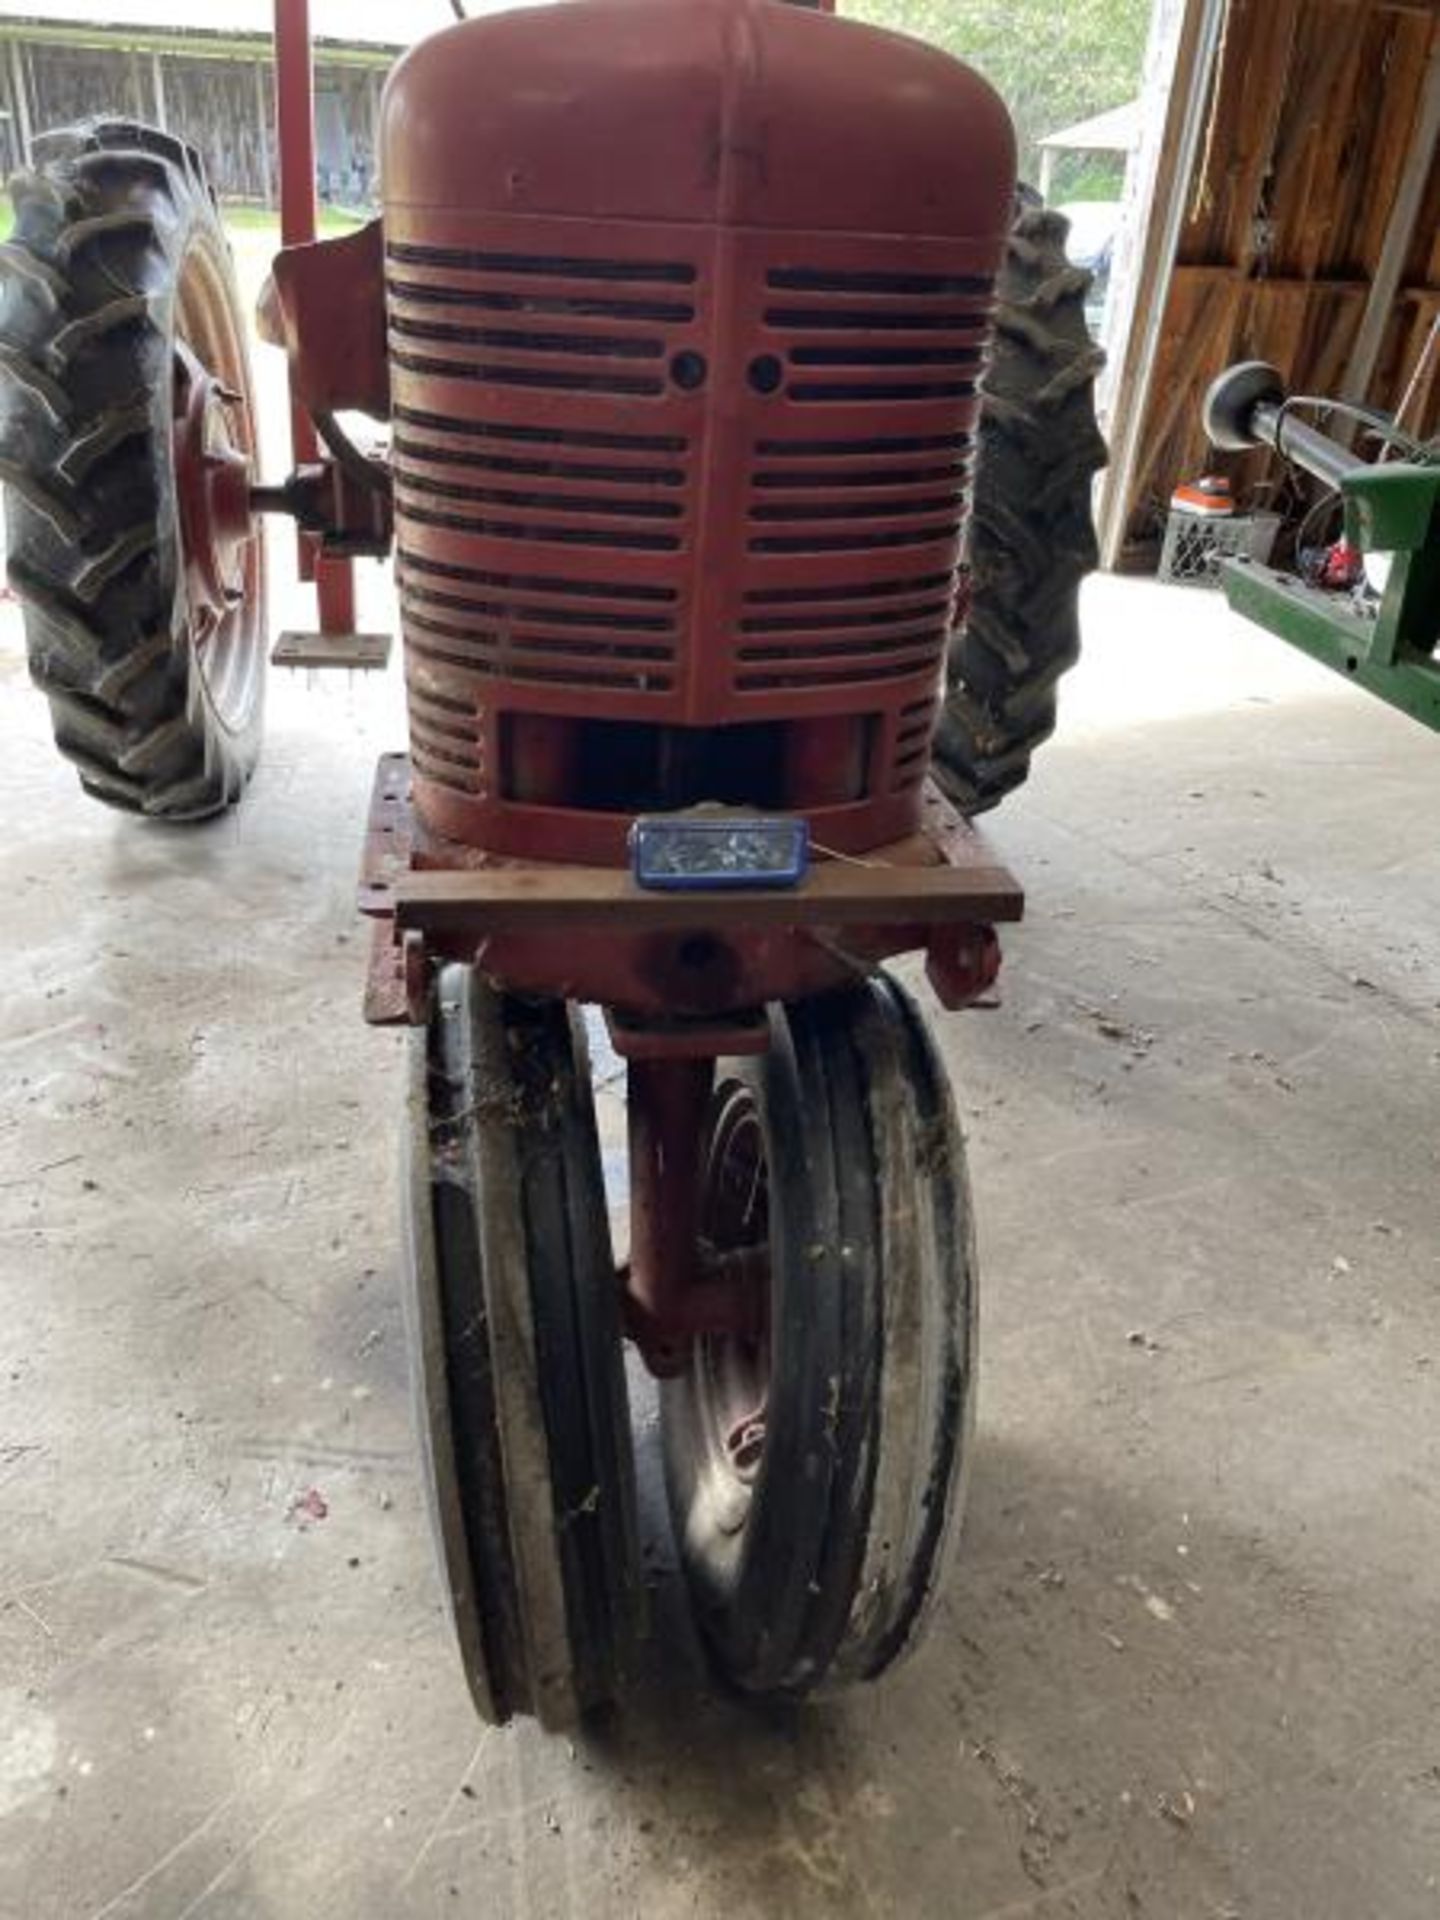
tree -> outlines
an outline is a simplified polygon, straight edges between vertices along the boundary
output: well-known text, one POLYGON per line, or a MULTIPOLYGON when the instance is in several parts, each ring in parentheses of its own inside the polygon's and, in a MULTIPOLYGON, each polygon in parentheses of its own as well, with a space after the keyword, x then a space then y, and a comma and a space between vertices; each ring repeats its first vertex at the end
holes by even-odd
POLYGON ((1038 141, 1046 135, 1133 98, 1140 82, 1152 0, 840 0, 840 10, 847 15, 926 39, 963 58, 980 71, 1005 98, 1017 125, 1022 174, 1033 179, 1038 163, 1038 141))

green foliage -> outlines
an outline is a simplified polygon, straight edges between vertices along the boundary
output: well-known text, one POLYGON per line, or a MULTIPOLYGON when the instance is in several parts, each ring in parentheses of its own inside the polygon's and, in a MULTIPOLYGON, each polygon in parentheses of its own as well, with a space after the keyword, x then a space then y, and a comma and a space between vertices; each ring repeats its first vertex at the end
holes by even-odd
POLYGON ((1123 156, 1075 153, 1057 155, 1050 198, 1053 205, 1076 201, 1095 202, 1117 202, 1123 198, 1125 167, 1123 156))
POLYGON ((1139 86, 1151 12, 1151 0, 841 0, 842 13, 928 40, 964 58, 986 76, 1007 101, 1019 133, 1022 172, 1033 180, 1038 166, 1037 141, 1044 136, 1133 98, 1139 86))
MULTIPOLYGON (((228 228, 233 232, 257 232, 275 235, 278 247, 279 216, 277 211, 245 202, 227 201, 223 207, 223 217, 228 228)), ((317 233, 322 237, 336 237, 355 231, 368 216, 322 204, 317 211, 317 233)))

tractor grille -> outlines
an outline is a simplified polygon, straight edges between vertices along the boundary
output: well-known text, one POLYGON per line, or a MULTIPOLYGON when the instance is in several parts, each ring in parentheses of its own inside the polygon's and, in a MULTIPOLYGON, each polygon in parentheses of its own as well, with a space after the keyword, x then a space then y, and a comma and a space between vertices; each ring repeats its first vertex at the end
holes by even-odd
POLYGON ((690 534, 695 456, 691 433, 646 420, 666 388, 672 337, 695 323, 697 269, 678 260, 583 259, 543 252, 459 249, 392 241, 387 247, 387 305, 394 394, 392 449, 412 712, 418 715, 416 764, 431 780, 467 793, 488 791, 486 768, 460 764, 448 736, 436 736, 426 686, 461 697, 482 737, 491 696, 481 688, 528 690, 536 707, 616 696, 661 702, 676 696, 681 671, 683 556, 690 534))
POLYGON ((756 725, 849 716, 887 749, 869 763, 874 796, 907 796, 922 782, 952 618, 993 289, 966 243, 851 238, 657 227, 634 232, 638 258, 621 257, 620 228, 520 217, 437 220, 436 245, 418 208, 390 227, 386 258, 398 552, 417 767, 432 783, 489 804, 509 792, 510 714, 670 728, 756 725))
POLYGON ((401 405, 395 409, 394 457, 398 500, 411 523, 518 542, 605 549, 625 553, 670 554, 679 552, 685 510, 687 441, 674 437, 606 436, 514 426, 492 421, 456 421, 401 405))
MULTIPOLYGON (((560 393, 626 400, 660 397, 664 389, 666 350, 663 328, 693 321, 695 269, 681 264, 567 259, 390 244, 387 285, 392 366, 430 382, 461 382, 497 398, 509 391, 539 417, 560 393)), ((401 404, 396 410, 397 501, 411 523, 499 540, 660 555, 680 551, 688 444, 675 434, 604 433, 532 424, 526 419, 473 419, 469 403, 452 415, 401 404)))
POLYGON ((938 673, 948 641, 973 453, 973 419, 986 346, 993 282, 984 276, 816 265, 771 264, 764 272, 761 323, 781 365, 787 433, 772 431, 752 442, 746 511, 747 575, 735 654, 734 688, 741 693, 880 684, 938 673), (772 572, 785 578, 783 587, 760 584, 772 572))

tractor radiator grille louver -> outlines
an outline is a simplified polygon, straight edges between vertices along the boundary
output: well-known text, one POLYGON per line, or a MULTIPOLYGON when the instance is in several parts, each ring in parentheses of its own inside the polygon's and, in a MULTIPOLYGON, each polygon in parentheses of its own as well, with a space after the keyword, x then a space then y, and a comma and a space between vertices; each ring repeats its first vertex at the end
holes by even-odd
POLYGON ((420 774, 460 792, 478 796, 485 790, 483 755, 475 713, 470 704, 426 687, 414 661, 407 671, 412 759, 420 774))
POLYGON ((967 434, 862 441, 762 440, 756 445, 749 506, 749 543, 751 552, 862 551, 871 546, 920 545, 954 540, 962 523, 971 469, 971 441, 967 434))
POLYGON ((747 592, 737 657, 736 687, 741 691, 878 683, 937 671, 947 645, 954 594, 953 575, 945 574, 878 580, 852 588, 747 592))
MULTIPOLYGON (((387 246, 387 305, 394 393, 392 450, 407 647, 413 681, 460 690, 481 713, 501 685, 534 690, 534 705, 633 695, 646 704, 675 695, 680 675, 681 603, 696 461, 690 434, 672 431, 663 411, 650 432, 645 417, 666 388, 673 336, 696 322, 698 272, 686 262, 574 257, 565 251, 442 248, 393 240, 387 246)), ((449 783, 444 764, 427 768, 430 779, 449 783)))
POLYGON ((974 398, 982 368, 993 283, 984 277, 905 272, 772 268, 766 282, 770 298, 764 323, 786 342, 789 399, 797 403, 875 403, 887 406, 974 398))
POLYGON ((571 259, 391 243, 387 248, 390 351, 393 364, 406 372, 525 390, 604 395, 621 399, 657 398, 664 392, 666 351, 663 328, 693 320, 695 269, 685 264, 571 259))
POLYGON ((928 768, 939 703, 937 696, 906 705, 901 711, 897 731, 891 789, 897 792, 920 786, 928 768))
POLYGON ((679 640, 674 590, 628 587, 577 578, 503 574, 436 562, 402 547, 398 554, 406 611, 408 654, 413 664, 433 670, 443 678, 454 673, 531 685, 664 692, 674 687, 679 640))
POLYGON ((892 569, 853 585, 831 585, 822 573, 815 586, 747 591, 737 656, 737 688, 742 691, 903 679, 938 668, 947 646, 954 605, 954 571, 970 469, 971 443, 967 434, 865 440, 760 440, 749 494, 748 535, 751 553, 818 557, 869 552, 885 555, 892 569))
POLYGON ((397 502, 410 522, 503 540, 658 554, 678 552, 685 507, 687 441, 679 437, 598 435, 467 420, 452 420, 401 404, 395 408, 394 465, 397 502))

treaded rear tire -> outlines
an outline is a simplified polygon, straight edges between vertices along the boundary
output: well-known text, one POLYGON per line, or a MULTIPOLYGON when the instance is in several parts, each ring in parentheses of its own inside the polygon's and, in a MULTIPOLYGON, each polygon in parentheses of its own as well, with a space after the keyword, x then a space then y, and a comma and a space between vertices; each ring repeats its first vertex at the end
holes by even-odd
POLYGON ((1108 456, 1095 416, 1095 381, 1105 359, 1090 337, 1083 304, 1092 276, 1068 262, 1068 222, 1023 188, 999 284, 994 352, 986 380, 970 536, 971 597, 967 620, 951 641, 946 700, 933 746, 933 770, 949 798, 969 816, 990 809, 1027 778, 1032 754, 1055 730, 1058 680, 1080 658, 1079 588, 1098 562, 1091 483, 1108 456))
POLYGON ((99 119, 37 140, 37 170, 13 180, 14 237, 0 249, 0 477, 5 490, 9 580, 23 604, 31 676, 49 698, 56 742, 93 796, 125 810, 176 821, 208 818, 238 800, 259 755, 264 683, 264 565, 258 539, 246 565, 245 623, 224 652, 197 650, 187 600, 173 453, 174 356, 183 277, 199 272, 236 348, 227 374, 240 397, 242 443, 255 453, 254 402, 228 245, 199 156, 180 139, 137 123, 99 119))

